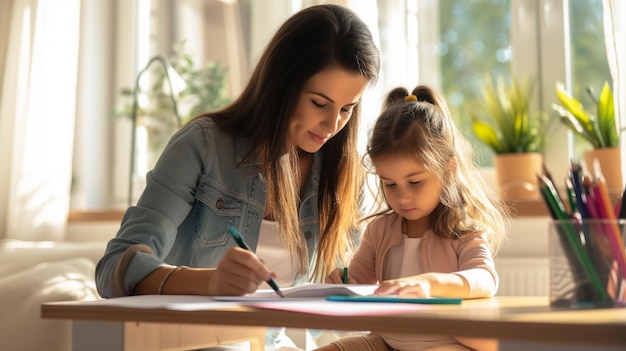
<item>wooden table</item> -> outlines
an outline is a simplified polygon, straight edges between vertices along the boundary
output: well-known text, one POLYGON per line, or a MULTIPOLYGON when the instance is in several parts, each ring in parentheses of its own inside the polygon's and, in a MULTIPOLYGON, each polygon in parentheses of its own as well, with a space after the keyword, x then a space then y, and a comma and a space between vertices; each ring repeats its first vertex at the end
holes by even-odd
POLYGON ((437 334, 449 334, 452 330, 456 336, 461 336, 500 339, 500 350, 626 350, 626 308, 575 310, 551 308, 547 297, 497 297, 490 299, 465 300, 461 305, 432 305, 421 311, 380 315, 325 315, 306 312, 275 310, 244 306, 230 306, 199 310, 175 310, 164 308, 141 308, 77 302, 55 302, 42 304, 42 318, 71 319, 73 323, 73 350, 97 350, 103 341, 93 342, 94 335, 106 335, 106 339, 122 339, 127 346, 107 346, 101 350, 142 349, 136 345, 153 344, 145 349, 158 349, 150 339, 155 336, 145 330, 134 330, 128 327, 145 325, 153 329, 168 326, 193 334, 193 329, 202 326, 219 325, 215 330, 233 331, 229 326, 247 327, 246 332, 222 336, 221 341, 234 335, 240 337, 229 341, 236 341, 242 338, 252 340, 253 348, 262 346, 262 327, 283 327, 337 330, 373 330, 383 332, 437 334), (133 340, 135 347, 131 349, 127 340, 133 340))

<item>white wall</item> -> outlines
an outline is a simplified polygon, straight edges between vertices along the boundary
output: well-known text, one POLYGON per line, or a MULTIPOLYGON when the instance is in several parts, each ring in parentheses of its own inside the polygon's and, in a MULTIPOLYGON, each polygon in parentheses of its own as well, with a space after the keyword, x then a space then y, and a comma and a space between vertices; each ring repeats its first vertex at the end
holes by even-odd
POLYGON ((496 268, 500 277, 500 284, 497 295, 503 296, 520 295, 531 295, 544 296, 548 295, 549 275, 548 244, 548 225, 551 219, 547 217, 519 217, 513 220, 508 240, 496 258, 496 268))
POLYGON ((119 229, 120 223, 111 221, 112 222, 104 221, 101 222, 72 222, 68 223, 66 235, 66 241, 75 242, 88 242, 107 241, 114 237, 119 229))

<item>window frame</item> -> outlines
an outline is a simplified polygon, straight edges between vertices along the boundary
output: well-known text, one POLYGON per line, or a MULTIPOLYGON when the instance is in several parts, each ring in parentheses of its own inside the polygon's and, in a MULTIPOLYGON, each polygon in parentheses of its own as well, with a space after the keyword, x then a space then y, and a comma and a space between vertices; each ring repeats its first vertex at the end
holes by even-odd
MULTIPOLYGON (((571 82, 570 69, 571 65, 570 58, 568 0, 510 0, 511 12, 511 43, 513 55, 510 69, 517 75, 531 75, 537 78, 537 98, 533 100, 533 108, 549 113, 552 118, 557 118, 552 111, 552 104, 557 101, 555 83, 560 81, 569 86, 571 82)), ((547 141, 543 158, 553 174, 566 174, 569 169, 569 161, 573 154, 573 143, 571 133, 560 123, 551 123, 550 128, 550 137, 547 141)), ((432 52, 432 50, 419 49, 439 41, 437 30, 438 25, 432 23, 433 18, 439 18, 438 0, 418 0, 416 13, 418 26, 418 52, 432 52), (420 17, 430 19, 427 21, 420 21, 420 17)), ((441 83, 438 76, 439 60, 435 55, 418 55, 419 69, 419 81, 441 88, 441 83)), ((483 172, 488 181, 493 182, 493 167, 483 167, 483 172)))

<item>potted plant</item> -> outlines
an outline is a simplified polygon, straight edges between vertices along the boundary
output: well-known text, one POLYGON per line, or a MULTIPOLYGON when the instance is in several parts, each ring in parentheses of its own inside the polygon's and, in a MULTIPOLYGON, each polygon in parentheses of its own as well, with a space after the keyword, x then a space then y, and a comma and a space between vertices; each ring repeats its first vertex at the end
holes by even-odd
MULTIPOLYGON (((164 69, 157 65, 150 67, 149 76, 149 85, 138 90, 137 101, 137 124, 144 131, 147 150, 148 154, 147 167, 153 164, 173 133, 192 117, 204 112, 213 111, 226 105, 230 100, 226 83, 227 69, 216 62, 209 61, 197 68, 192 57, 186 50, 186 42, 182 41, 173 46, 173 54, 167 59, 172 67, 184 82, 184 88, 176 95, 176 110, 174 107, 173 96, 170 92, 164 69)), ((133 111, 133 100, 134 92, 132 88, 125 88, 121 90, 121 95, 126 98, 121 106, 113 113, 117 116, 131 118, 133 111)))
POLYGON ((509 83, 501 75, 496 81, 489 76, 481 88, 486 117, 480 119, 476 114, 472 115, 472 130, 475 136, 495 153, 494 164, 498 184, 501 196, 506 200, 537 199, 540 194, 537 188, 537 175, 542 172, 543 157, 542 153, 545 145, 545 128, 547 120, 546 114, 539 111, 531 111, 531 101, 534 90, 534 83, 528 78, 518 80, 512 75, 509 83))
POLYGON ((557 96, 561 105, 553 103, 553 108, 558 112, 561 121, 573 132, 591 145, 592 149, 584 152, 585 163, 589 172, 593 171, 594 160, 598 160, 603 174, 606 179, 609 190, 613 192, 621 193, 622 187, 621 158, 619 146, 620 139, 617 127, 612 93, 608 82, 604 82, 600 95, 596 97, 591 87, 587 88, 587 92, 595 103, 596 107, 595 115, 587 110, 580 101, 572 96, 561 82, 557 82, 556 87, 557 96))

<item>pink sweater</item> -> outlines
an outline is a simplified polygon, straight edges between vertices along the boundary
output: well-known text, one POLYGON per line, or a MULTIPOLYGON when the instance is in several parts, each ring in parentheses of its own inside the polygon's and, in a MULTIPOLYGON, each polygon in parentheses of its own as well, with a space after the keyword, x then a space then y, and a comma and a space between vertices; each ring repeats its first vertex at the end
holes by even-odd
MULTIPOLYGON (((465 278, 470 285, 470 295, 461 298, 470 298, 491 297, 496 293, 498 285, 498 277, 488 243, 484 234, 478 234, 466 235, 459 239, 445 239, 436 235, 431 229, 422 236, 419 255, 424 272, 455 273, 465 278)), ((350 277, 362 284, 374 284, 389 278, 383 276, 383 265, 389 251, 393 246, 402 244, 404 239, 401 228, 402 217, 394 213, 374 219, 368 226, 363 235, 362 241, 349 266, 350 277)))

